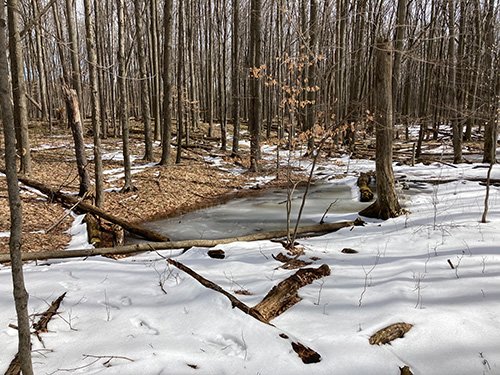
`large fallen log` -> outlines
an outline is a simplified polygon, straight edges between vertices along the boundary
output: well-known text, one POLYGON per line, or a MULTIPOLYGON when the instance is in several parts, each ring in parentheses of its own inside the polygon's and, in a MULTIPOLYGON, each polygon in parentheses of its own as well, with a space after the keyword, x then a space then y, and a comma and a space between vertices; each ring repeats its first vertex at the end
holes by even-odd
MULTIPOLYGON (((150 241, 169 241, 168 237, 159 233, 129 222, 111 214, 95 206, 85 202, 80 202, 78 197, 68 195, 61 192, 57 189, 47 186, 35 180, 20 177, 19 181, 26 185, 38 190, 49 197, 50 199, 59 201, 65 205, 70 206, 76 205, 78 209, 84 212, 93 214, 120 226, 129 232, 139 236, 150 241)), ((4 173, 4 170, 0 169, 0 172, 4 173)))
MULTIPOLYGON (((183 241, 149 242, 117 247, 65 250, 59 250, 43 252, 23 253, 21 258, 25 261, 30 260, 59 259, 65 258, 86 257, 99 255, 120 254, 128 254, 149 251, 175 249, 183 249, 193 247, 213 247, 220 244, 225 244, 242 241, 249 241, 266 240, 286 237, 287 230, 262 232, 243 236, 211 240, 187 240, 183 241)), ((342 228, 360 225, 365 223, 359 218, 353 221, 349 221, 300 227, 298 229, 298 234, 305 235, 332 232, 342 228)), ((0 262, 10 262, 10 254, 0 254, 0 262)))
MULTIPOLYGON (((211 289, 220 293, 227 297, 231 302, 233 308, 235 307, 263 323, 271 325, 268 318, 262 316, 256 307, 252 308, 242 302, 233 295, 216 284, 200 275, 188 267, 170 258, 166 261, 188 274, 207 288, 211 289)), ((312 349, 299 342, 295 342, 291 341, 292 348, 305 364, 316 363, 321 361, 321 355, 312 349)), ((313 271, 321 270, 325 272, 325 266, 328 270, 328 275, 330 271, 328 265, 324 265, 313 271)), ((304 270, 299 270, 297 273, 279 284, 279 285, 296 276, 299 272, 304 270)), ((281 333, 280 337, 287 339, 289 339, 288 335, 281 333)), ((272 294, 274 287, 269 294, 272 294)), ((263 299, 266 300, 267 296, 263 299)))
POLYGON ((324 264, 318 268, 307 268, 299 269, 296 273, 274 286, 261 302, 252 308, 257 311, 266 321, 270 321, 300 301, 301 299, 298 295, 298 290, 302 287, 310 284, 315 280, 330 275, 330 269, 328 265, 324 264))

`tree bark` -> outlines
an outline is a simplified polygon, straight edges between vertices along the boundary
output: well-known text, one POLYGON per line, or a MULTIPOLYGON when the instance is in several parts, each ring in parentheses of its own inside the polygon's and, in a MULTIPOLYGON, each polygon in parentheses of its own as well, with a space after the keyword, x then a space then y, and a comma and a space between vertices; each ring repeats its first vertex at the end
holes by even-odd
POLYGON ((130 223, 99 208, 85 202, 81 201, 76 197, 64 194, 55 188, 49 187, 37 181, 26 178, 20 178, 19 181, 28 186, 30 186, 40 191, 48 196, 52 199, 56 199, 67 205, 72 206, 76 204, 79 209, 83 211, 92 213, 106 220, 119 225, 128 231, 149 240, 156 241, 168 241, 168 237, 147 229, 145 229, 136 224, 130 223))
POLYGON ((171 151, 172 117, 172 92, 171 73, 172 51, 172 42, 173 8, 172 0, 165 0, 164 7, 164 13, 163 26, 164 30, 163 51, 163 114, 162 126, 163 128, 162 149, 162 155, 160 165, 166 165, 169 163, 171 151))
POLYGON ((91 8, 91 0, 84 0, 85 23, 86 29, 86 40, 89 72, 92 119, 93 139, 94 143, 93 152, 94 156, 95 198, 95 205, 100 208, 104 203, 103 180, 103 169, 101 153, 101 128, 100 124, 101 118, 101 110, 99 98, 99 91, 97 68, 97 58, 95 40, 95 26, 92 21, 91 8))
POLYGON ((376 175, 377 197, 376 201, 371 205, 360 212, 360 215, 387 220, 386 219, 397 216, 401 214, 401 208, 399 204, 395 189, 395 184, 392 163, 393 116, 392 97, 392 46, 391 42, 379 40, 375 46, 375 58, 374 95, 376 131, 376 175))
POLYGON ((239 0, 232 0, 232 34, 231 45, 232 49, 231 64, 231 81, 232 103, 233 136, 232 149, 232 154, 237 155, 239 151, 240 127, 240 96, 239 92, 240 88, 240 79, 239 71, 240 67, 239 54, 239 33, 240 35, 239 26, 240 22, 239 11, 239 0))
MULTIPOLYGON (((58 259, 113 254, 131 254, 141 252, 170 249, 180 249, 194 247, 213 247, 222 244, 226 244, 241 241, 250 241, 267 240, 286 237, 288 231, 284 230, 279 231, 261 232, 244 236, 235 237, 211 240, 196 240, 153 242, 149 242, 119 247, 91 249, 66 250, 28 253, 23 253, 21 258, 25 261, 29 260, 58 259)), ((299 227, 297 233, 303 237, 323 234, 336 231, 340 229, 365 224, 362 220, 358 219, 354 221, 350 221, 309 226, 299 227)), ((102 210, 89 209, 88 211, 100 216, 111 222, 115 222, 131 232, 131 229, 124 226, 123 221, 119 222, 113 221, 111 215, 102 213, 102 210)), ((10 256, 7 254, 0 254, 0 263, 10 261, 10 256)), ((74 197, 68 197, 68 204, 74 197)), ((90 206, 83 204, 84 210, 90 206)))
POLYGON ((71 129, 74 141, 75 147, 76 160, 79 178, 79 196, 82 196, 89 191, 90 181, 88 173, 86 169, 87 161, 85 153, 85 146, 82 128, 80 121, 81 117, 78 98, 76 91, 74 89, 70 89, 67 85, 63 85, 63 92, 65 96, 68 121, 69 126, 71 129))
POLYGON ((323 277, 330 275, 330 269, 328 265, 324 264, 318 268, 306 268, 300 269, 293 275, 282 281, 271 289, 271 291, 265 296, 263 300, 253 307, 254 310, 268 322, 275 318, 300 301, 301 299, 298 295, 298 290, 302 287, 310 284, 314 281, 323 277))
MULTIPOLYGON (((20 9, 18 0, 7 0, 9 39, 9 53, 11 70, 12 88, 12 93, 14 104, 14 122, 16 133, 17 146, 20 159, 20 173, 26 175, 31 174, 31 156, 29 139, 26 88, 24 77, 24 63, 21 39, 19 29, 20 9)), ((7 45, 3 43, 2 48, 7 45)))
MULTIPOLYGON (((14 302, 17 315, 18 335, 18 350, 21 368, 24 375, 33 375, 31 352, 30 323, 28 312, 28 302, 29 296, 25 287, 22 263, 22 210, 16 166, 16 155, 14 117, 11 99, 11 89, 8 70, 7 52, 5 48, 0 48, 0 114, 2 118, 4 134, 5 148, 4 153, 5 157, 7 184, 10 213, 10 237, 9 241, 10 259, 12 263, 12 275, 14 302)), ((7 45, 4 1, 0 1, 0 47, 7 45)))
POLYGON ((132 182, 129 137, 128 98, 127 94, 126 77, 127 77, 125 51, 125 0, 117 0, 118 24, 118 53, 117 57, 118 63, 118 77, 119 107, 118 105, 120 124, 122 131, 123 160, 124 168, 124 185, 121 190, 121 192, 127 192, 137 190, 132 182))
POLYGON ((177 136, 176 164, 181 163, 182 149, 183 126, 184 122, 184 102, 183 104, 184 96, 184 17, 183 0, 178 0, 178 37, 177 60, 177 136))
POLYGON ((65 0, 66 8, 67 26, 69 42, 69 46, 71 65, 71 82, 65 82, 76 89, 78 100, 80 104, 80 117, 79 121, 82 127, 84 126, 83 121, 85 117, 84 115, 83 94, 81 78, 81 72, 79 54, 79 48, 77 30, 77 22, 75 12, 75 0, 65 0))
POLYGON ((149 161, 153 161, 153 135, 151 127, 150 105, 149 100, 147 75, 146 66, 144 35, 143 18, 141 12, 143 1, 139 0, 134 0, 134 13, 136 26, 137 42, 137 53, 139 65, 139 69, 141 109, 141 115, 144 125, 144 137, 145 149, 144 160, 149 161))
POLYGON ((260 147, 261 111, 262 98, 261 97, 261 21, 261 0, 251 0, 250 19, 250 43, 249 47, 250 51, 250 99, 249 117, 250 143, 250 171, 255 172, 259 172, 260 147))

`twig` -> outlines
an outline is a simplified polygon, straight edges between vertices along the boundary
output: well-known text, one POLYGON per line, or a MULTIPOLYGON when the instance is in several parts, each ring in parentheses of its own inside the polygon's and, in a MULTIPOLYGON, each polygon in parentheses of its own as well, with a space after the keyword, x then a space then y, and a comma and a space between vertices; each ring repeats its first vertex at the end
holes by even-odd
POLYGON ((47 229, 45 230, 45 234, 47 234, 57 227, 64 219, 72 213, 75 208, 76 207, 87 197, 88 193, 89 192, 85 192, 83 196, 60 217, 62 218, 59 219, 47 229))
POLYGON ((324 219, 327 214, 332 206, 339 200, 337 198, 336 200, 330 203, 330 204, 324 213, 319 223, 322 224, 324 223, 324 219))

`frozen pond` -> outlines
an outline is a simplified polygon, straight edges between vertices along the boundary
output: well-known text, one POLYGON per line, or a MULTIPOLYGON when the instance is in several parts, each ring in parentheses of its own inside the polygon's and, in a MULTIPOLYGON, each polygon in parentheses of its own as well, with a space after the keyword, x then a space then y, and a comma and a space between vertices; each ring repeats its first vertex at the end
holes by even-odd
MULTIPOLYGON (((243 198, 236 198, 224 204, 199 210, 171 218, 158 220, 143 225, 168 236, 172 240, 201 239, 211 239, 224 238, 245 235, 261 231, 265 231, 286 229, 286 207, 287 193, 286 189, 271 189, 263 191, 261 195, 254 195, 243 198)), ((300 225, 318 224, 328 207, 333 203, 324 219, 325 222, 332 222, 357 218, 357 213, 371 203, 361 203, 358 199, 358 189, 344 184, 318 182, 310 187, 300 225)), ((297 215, 305 188, 297 188, 293 195, 292 202, 292 224, 297 215)))

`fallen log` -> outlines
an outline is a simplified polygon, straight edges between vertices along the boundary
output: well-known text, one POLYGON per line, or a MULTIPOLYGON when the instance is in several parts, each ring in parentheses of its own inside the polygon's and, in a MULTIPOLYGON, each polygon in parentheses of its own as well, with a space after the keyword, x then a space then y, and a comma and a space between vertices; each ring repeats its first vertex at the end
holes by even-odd
POLYGON ((363 202, 368 202, 372 200, 374 196, 373 192, 372 191, 369 186, 370 181, 372 176, 368 173, 364 173, 362 172, 358 178, 357 183, 358 188, 359 186, 360 196, 360 201, 363 202))
MULTIPOLYGON (((87 257, 99 255, 116 254, 129 254, 149 251, 175 249, 183 249, 193 247, 213 247, 220 244, 226 244, 234 242, 265 240, 286 237, 287 230, 262 232, 243 236, 211 240, 193 240, 177 241, 155 242, 148 242, 118 247, 99 248, 49 251, 45 252, 22 253, 22 261, 33 260, 56 259, 82 257, 87 257)), ((298 234, 304 235, 331 232, 347 227, 363 225, 364 221, 359 218, 353 221, 349 221, 300 227, 298 229, 298 234)), ((10 254, 0 254, 0 262, 10 262, 10 254)))
POLYGON ((47 310, 42 314, 40 318, 37 322, 32 325, 35 330, 35 335, 43 332, 49 332, 47 327, 49 322, 52 318, 57 312, 61 303, 67 293, 65 292, 55 300, 51 304, 47 310))
POLYGON ((266 323, 270 323, 260 315, 257 311, 250 307, 216 284, 200 275, 188 267, 170 258, 166 260, 170 264, 178 268, 192 277, 205 287, 211 289, 220 293, 227 297, 230 301, 233 308, 237 308, 245 313, 262 322, 268 324, 266 323))
MULTIPOLYGON (((49 322, 52 318, 57 312, 59 308, 60 304, 64 298, 67 292, 65 292, 55 300, 51 304, 47 310, 43 313, 42 313, 40 318, 37 322, 33 324, 33 328, 35 329, 34 333, 38 338, 41 341, 39 334, 44 332, 48 332, 47 326, 49 322)), ((21 368, 19 360, 19 353, 16 353, 15 357, 14 357, 4 375, 17 375, 21 374, 21 368)))
MULTIPOLYGON (((167 236, 161 234, 129 222, 111 214, 97 207, 85 202, 79 202, 79 198, 65 194, 54 188, 45 185, 37 181, 20 176, 19 181, 26 185, 36 189, 43 193, 53 200, 57 200, 70 207, 76 204, 77 208, 84 212, 93 214, 120 226, 129 232, 139 236, 150 241, 157 241, 161 242, 169 240, 167 236)), ((0 169, 0 172, 4 173, 4 170, 0 169)))
POLYGON ((263 300, 256 305, 253 309, 257 311, 266 321, 270 321, 300 301, 301 299, 298 295, 298 290, 302 287, 310 284, 315 280, 330 275, 330 269, 328 265, 324 264, 318 268, 306 268, 300 269, 294 274, 273 287, 269 293, 265 296, 263 300))
MULTIPOLYGON (((166 261, 188 274, 207 288, 211 289, 220 293, 227 297, 231 302, 233 308, 235 307, 263 323, 266 324, 272 325, 269 320, 262 316, 256 308, 252 308, 242 302, 234 296, 216 284, 200 275, 188 267, 170 258, 166 261)), ((293 349, 305 364, 321 362, 321 355, 312 349, 299 342, 292 342, 291 343, 293 349)), ((282 333, 279 336, 288 340, 290 338, 286 335, 282 333)))

